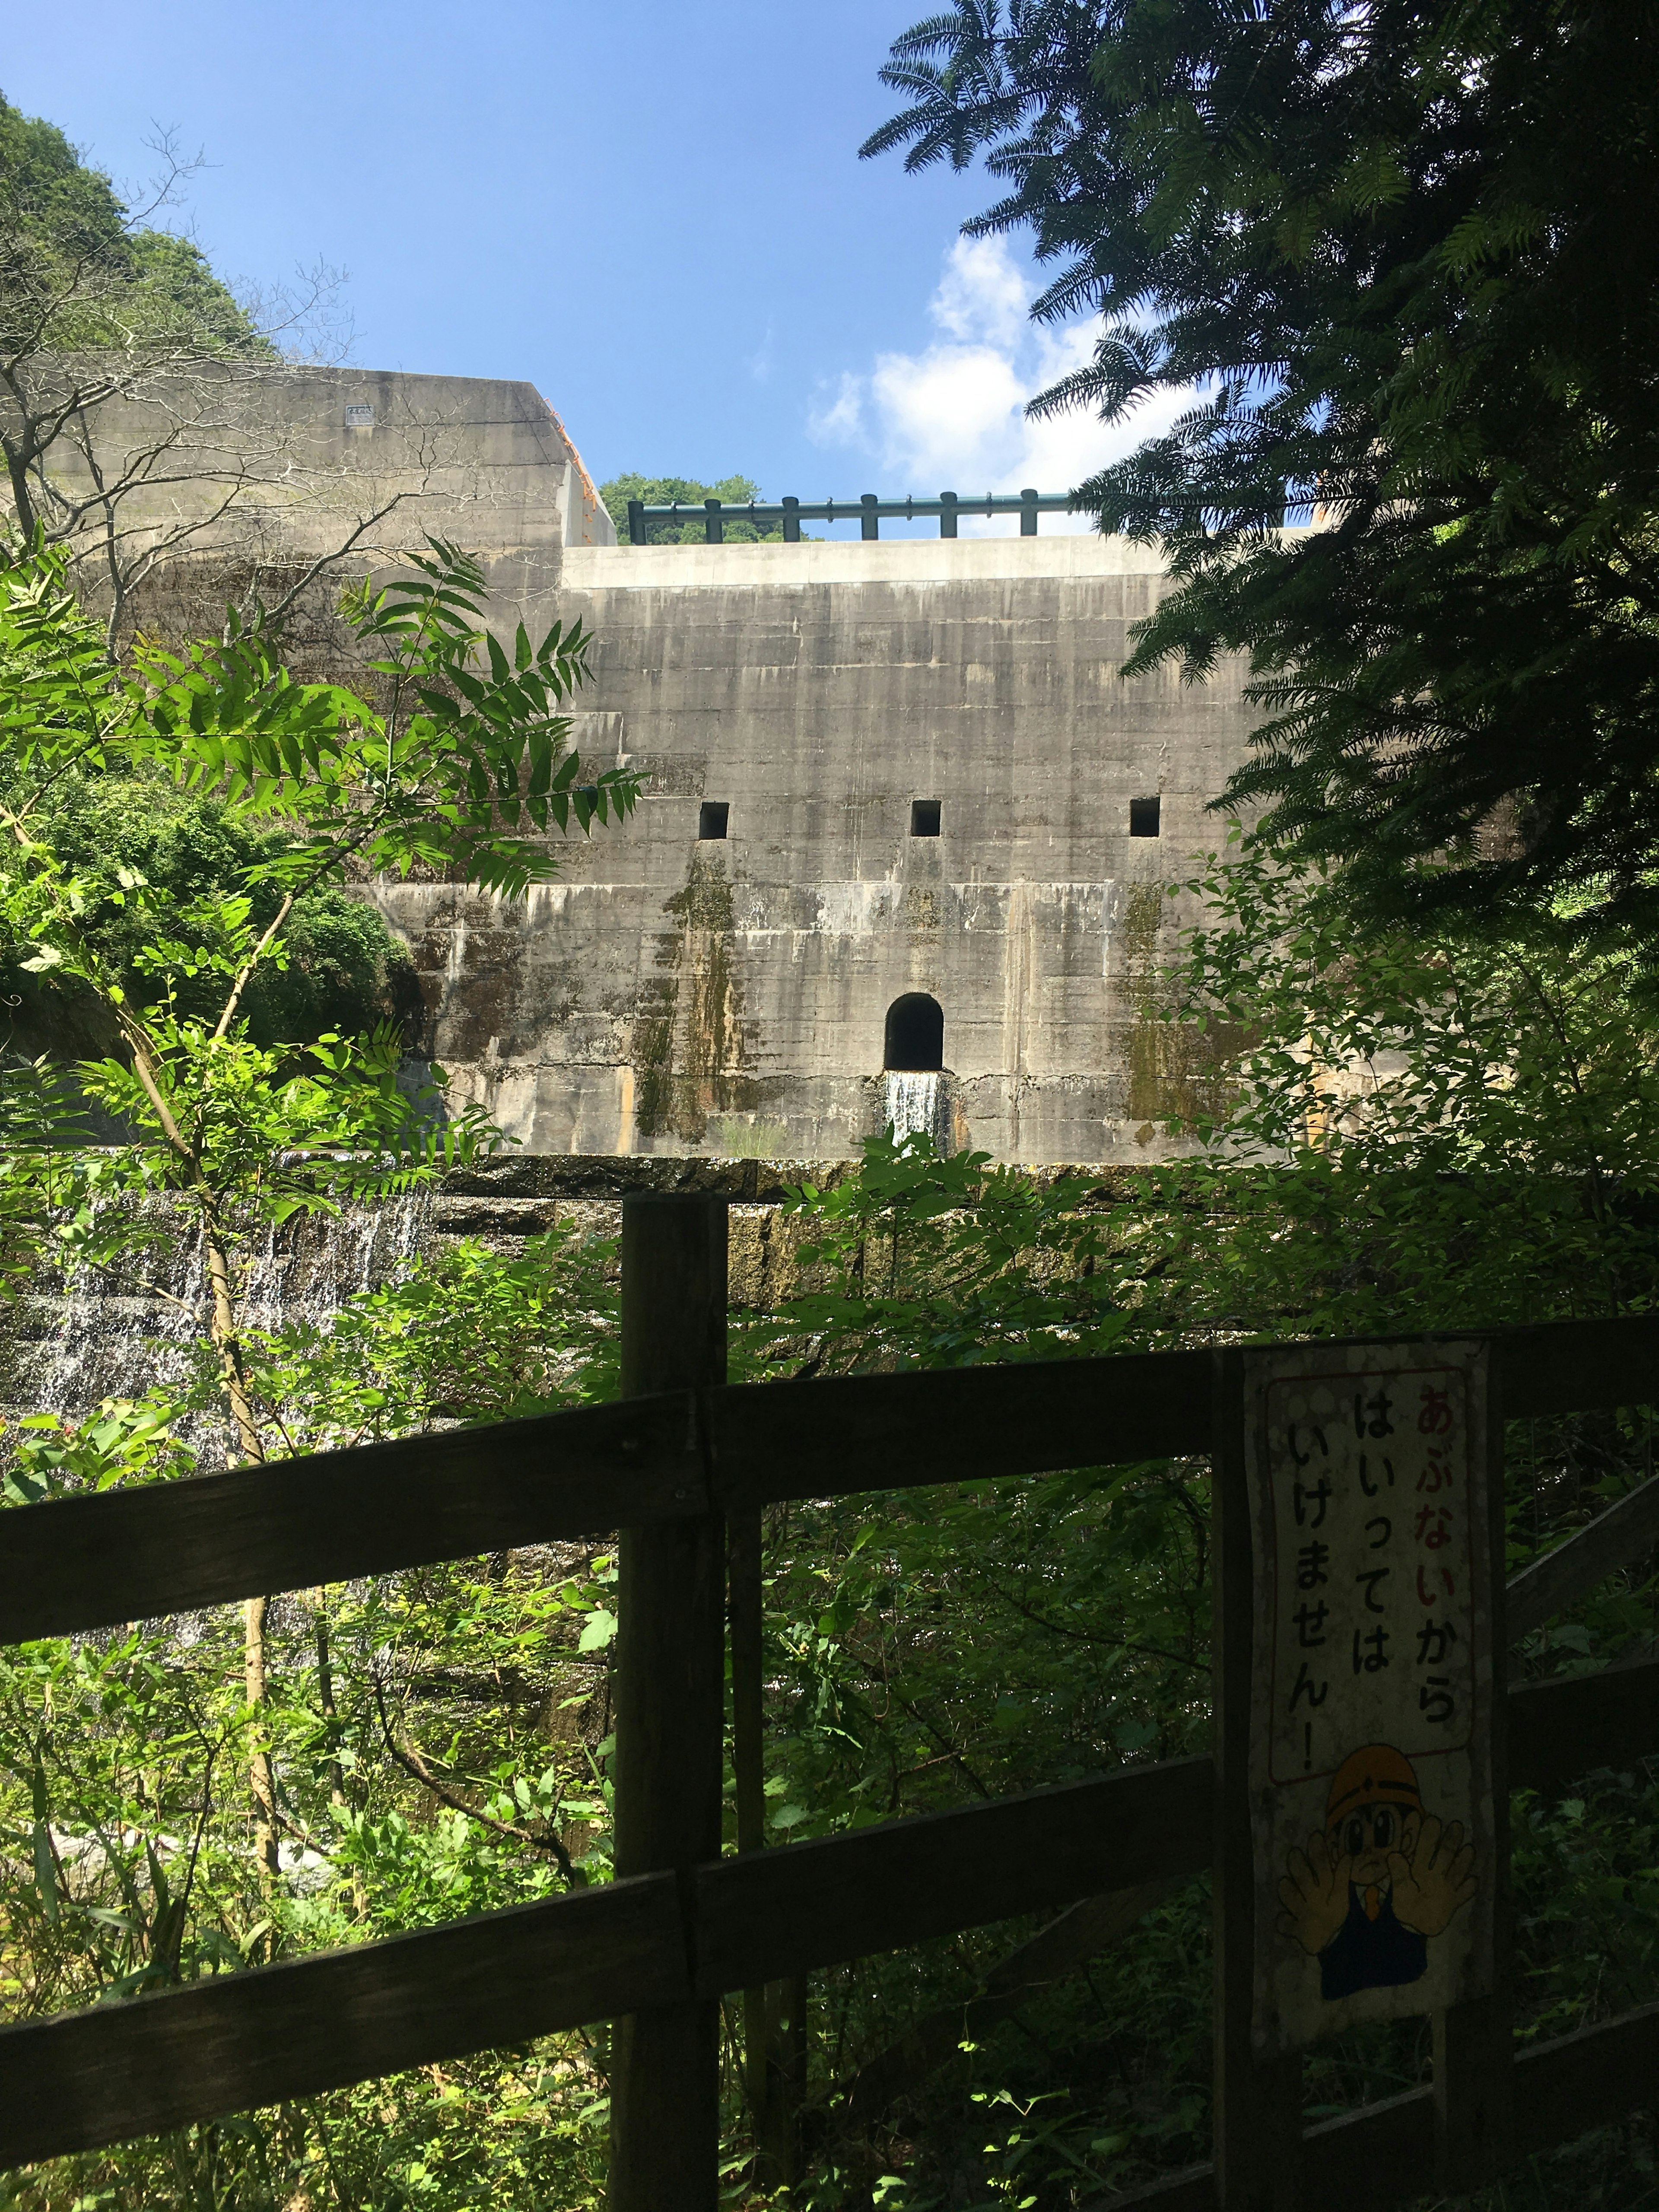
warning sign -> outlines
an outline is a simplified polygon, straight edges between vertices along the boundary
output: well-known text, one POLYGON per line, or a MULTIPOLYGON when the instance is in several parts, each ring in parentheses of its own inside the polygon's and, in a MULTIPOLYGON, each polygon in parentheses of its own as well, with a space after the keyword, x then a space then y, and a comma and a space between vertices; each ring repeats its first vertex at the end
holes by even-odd
POLYGON ((1251 1496, 1255 1596, 1250 1774, 1256 1869, 1255 2039, 1261 2048, 1291 2049, 1358 2021, 1434 2010, 1491 1988, 1493 1839, 1490 1738, 1494 1674, 1488 1630, 1492 1552, 1486 1487, 1486 1357, 1480 1344, 1437 1344, 1281 1350, 1247 1355, 1246 1455, 1251 1496))

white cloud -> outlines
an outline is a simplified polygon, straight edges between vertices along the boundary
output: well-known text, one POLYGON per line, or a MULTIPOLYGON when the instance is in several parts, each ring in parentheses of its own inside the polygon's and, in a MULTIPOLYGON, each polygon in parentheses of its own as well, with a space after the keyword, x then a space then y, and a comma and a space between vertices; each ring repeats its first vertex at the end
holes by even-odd
POLYGON ((958 485, 951 472, 962 476, 964 459, 1012 459, 1011 448, 1018 442, 1018 417, 1028 393, 1011 357, 988 345, 933 347, 920 356, 888 354, 879 356, 868 384, 882 459, 905 476, 905 488, 988 489, 983 467, 958 485))
POLYGON ((979 342, 1012 349, 1027 326, 1028 296, 1025 283, 1003 239, 957 239, 947 254, 944 276, 929 306, 933 318, 951 337, 962 342, 979 342))
POLYGON ((808 432, 816 442, 831 446, 863 446, 866 442, 863 411, 863 380, 849 373, 842 373, 835 398, 808 410, 808 432))
MULTIPOLYGON (((860 451, 882 470, 884 494, 933 496, 945 488, 960 492, 1065 491, 1166 427, 1186 403, 1184 396, 1164 396, 1138 409, 1128 421, 1108 427, 1086 409, 1072 409, 1045 421, 1029 421, 1023 411, 1029 398, 1091 357, 1097 325, 1089 323, 1047 331, 1029 322, 1027 280, 1003 240, 959 240, 951 247, 929 313, 944 336, 919 353, 883 352, 863 374, 847 371, 808 412, 808 433, 822 446, 860 451)), ((1091 528, 1087 517, 1044 516, 1043 531, 1091 528)), ((963 523, 977 532, 1017 530, 1017 517, 963 523)))

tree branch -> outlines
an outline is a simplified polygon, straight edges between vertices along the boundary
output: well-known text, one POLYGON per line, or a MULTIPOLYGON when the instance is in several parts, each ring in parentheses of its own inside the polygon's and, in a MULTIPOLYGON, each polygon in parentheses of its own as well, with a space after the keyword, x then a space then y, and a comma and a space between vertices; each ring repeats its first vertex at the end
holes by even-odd
POLYGON ((412 1745, 399 1741, 386 1711, 382 1680, 378 1674, 371 1670, 370 1680, 386 1750, 395 1762, 442 1802, 495 1833, 553 1856, 570 1887, 582 1887, 564 1844, 550 1828, 539 1833, 513 1823, 503 1822, 474 1807, 440 1779, 412 1745))

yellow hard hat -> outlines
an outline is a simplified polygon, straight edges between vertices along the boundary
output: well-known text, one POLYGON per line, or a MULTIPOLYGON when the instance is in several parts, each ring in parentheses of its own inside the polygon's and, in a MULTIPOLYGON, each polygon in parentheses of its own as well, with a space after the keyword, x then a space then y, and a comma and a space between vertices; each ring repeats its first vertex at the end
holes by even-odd
POLYGON ((1340 1765, 1332 1782, 1328 1799, 1326 1826, 1328 1832, 1352 1812, 1370 1804, 1387 1803, 1422 1809, 1421 1794, 1415 1772, 1407 1757, 1391 1746, 1369 1745, 1352 1753, 1340 1765))

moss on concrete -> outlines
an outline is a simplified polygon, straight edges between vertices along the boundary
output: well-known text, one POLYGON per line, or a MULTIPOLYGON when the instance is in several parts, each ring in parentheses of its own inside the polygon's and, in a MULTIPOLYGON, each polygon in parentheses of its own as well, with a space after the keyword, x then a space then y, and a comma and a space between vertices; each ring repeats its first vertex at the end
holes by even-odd
POLYGON ((1129 1042, 1128 1114, 1139 1144, 1150 1146, 1168 1121, 1189 1121, 1220 1108, 1225 1087, 1225 1066, 1240 1041, 1221 1025, 1206 1030, 1170 1018, 1170 994, 1160 939, 1168 893, 1162 884, 1141 884, 1129 890, 1123 921, 1125 988, 1135 1012, 1129 1042))
POLYGON ((633 1030, 636 1129, 647 1139, 670 1136, 689 1145, 702 1145, 708 1138, 711 1116, 754 1114, 767 1103, 776 1085, 756 1076, 735 949, 733 894, 723 851, 702 844, 694 849, 686 885, 665 902, 663 909, 676 926, 657 936, 656 976, 642 993, 633 1030))

